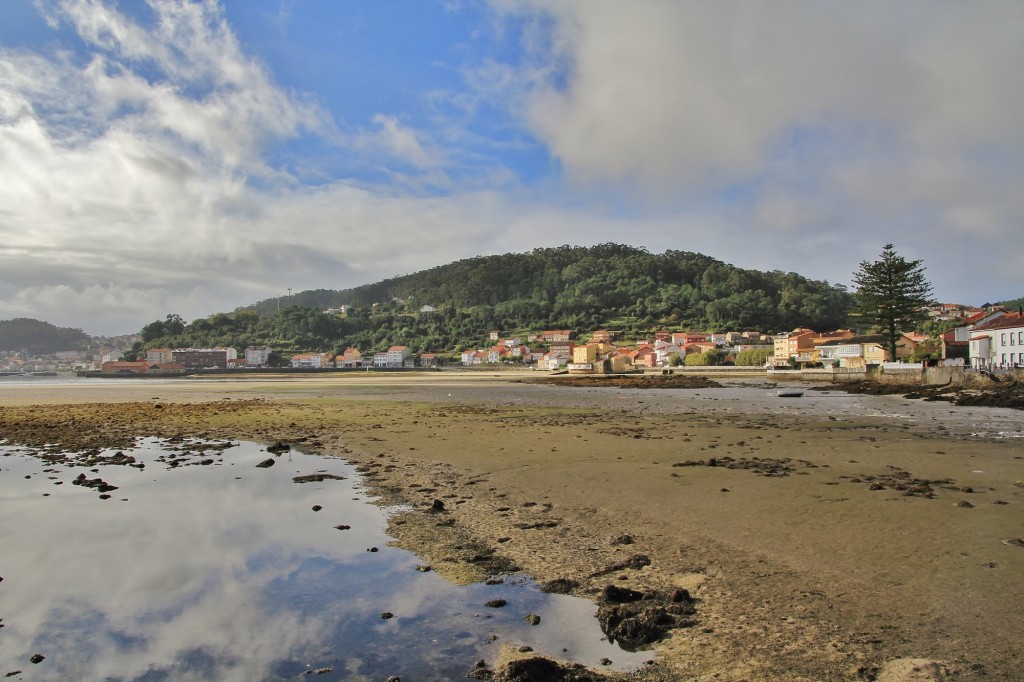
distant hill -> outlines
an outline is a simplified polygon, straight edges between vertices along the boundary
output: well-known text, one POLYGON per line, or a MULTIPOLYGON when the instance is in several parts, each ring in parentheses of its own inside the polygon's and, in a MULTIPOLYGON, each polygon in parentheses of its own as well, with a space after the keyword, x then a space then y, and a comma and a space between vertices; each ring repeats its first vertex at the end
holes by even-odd
POLYGON ((819 330, 831 330, 845 325, 852 298, 844 287, 781 271, 763 272, 741 269, 701 254, 673 251, 655 255, 643 249, 614 244, 583 248, 569 246, 465 259, 412 274, 344 290, 318 289, 266 300, 241 309, 186 323, 174 314, 145 326, 130 355, 140 357, 147 348, 268 345, 280 360, 295 352, 317 351, 339 353, 351 345, 366 353, 404 344, 416 352, 452 353, 489 344, 488 331, 525 335, 546 329, 573 329, 583 334, 603 327, 618 332, 623 339, 645 336, 658 329, 715 331, 750 330, 773 333, 804 326, 819 330), (348 305, 345 316, 324 312, 348 305))
MULTIPOLYGON (((466 259, 403 276, 344 290, 321 289, 294 293, 284 304, 323 309, 345 305, 361 307, 398 302, 410 310, 426 305, 464 310, 478 309, 498 329, 553 327, 591 328, 608 325, 628 329, 667 325, 713 330, 748 329, 775 332, 802 326, 830 330, 846 323, 851 297, 845 288, 781 271, 763 272, 738 268, 702 254, 677 251, 654 254, 640 248, 614 244, 590 247, 565 246, 466 259)), ((263 316, 275 314, 281 302, 276 297, 247 307, 263 316)))
POLYGON ((77 349, 87 344, 90 340, 90 336, 80 329, 56 327, 50 323, 29 318, 17 318, 9 320, 0 320, 0 351, 25 351, 35 354, 44 354, 77 349))
POLYGON ((1020 297, 1020 298, 998 302, 996 305, 1000 305, 1004 307, 1008 310, 1019 310, 1024 309, 1024 297, 1020 297))

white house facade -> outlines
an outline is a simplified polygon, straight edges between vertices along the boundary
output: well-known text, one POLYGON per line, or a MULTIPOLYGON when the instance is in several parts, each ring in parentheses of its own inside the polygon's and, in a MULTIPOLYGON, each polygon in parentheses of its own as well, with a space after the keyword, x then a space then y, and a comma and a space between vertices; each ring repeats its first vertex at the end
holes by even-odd
POLYGON ((976 326, 970 330, 969 355, 971 366, 976 369, 1008 369, 1024 367, 1024 315, 1017 313, 1010 313, 984 324, 976 326))

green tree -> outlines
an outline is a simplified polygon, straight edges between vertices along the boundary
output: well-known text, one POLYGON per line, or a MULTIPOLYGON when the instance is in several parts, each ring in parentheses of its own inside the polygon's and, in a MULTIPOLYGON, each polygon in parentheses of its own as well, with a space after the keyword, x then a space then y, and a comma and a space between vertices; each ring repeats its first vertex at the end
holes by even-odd
POLYGON ((763 348, 751 349, 742 351, 736 354, 734 361, 736 366, 763 366, 767 362, 768 358, 772 357, 774 351, 773 347, 767 346, 763 348))
POLYGON ((859 270, 854 275, 855 291, 853 314, 870 322, 879 329, 886 339, 891 359, 895 359, 897 338, 904 332, 913 330, 928 317, 923 308, 932 303, 932 286, 925 278, 921 260, 908 261, 897 254, 892 244, 886 244, 879 259, 873 262, 861 261, 859 270))

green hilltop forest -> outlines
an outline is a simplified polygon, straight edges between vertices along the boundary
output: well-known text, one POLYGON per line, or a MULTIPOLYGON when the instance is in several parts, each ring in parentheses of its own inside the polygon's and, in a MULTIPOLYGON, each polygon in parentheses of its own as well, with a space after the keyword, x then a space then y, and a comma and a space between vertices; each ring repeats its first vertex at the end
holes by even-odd
POLYGON ((90 340, 90 336, 80 329, 57 327, 49 323, 29 318, 16 318, 9 320, 0 320, 0 351, 25 351, 32 354, 47 354, 84 347, 90 340))
POLYGON ((418 352, 454 352, 483 344, 490 329, 517 333, 561 328, 587 331, 605 327, 629 336, 664 328, 718 331, 751 329, 772 333, 803 326, 828 331, 845 325, 853 296, 842 286, 779 271, 763 272, 738 268, 701 254, 677 251, 654 254, 640 248, 606 243, 592 247, 565 246, 461 260, 426 270, 346 290, 309 290, 187 323, 175 314, 142 328, 142 342, 134 349, 137 354, 148 348, 268 345, 282 355, 302 351, 339 352, 352 345, 365 353, 401 343, 418 352), (324 309, 350 306, 345 316, 326 314, 324 309), (431 312, 419 312, 424 305, 436 308, 431 312))

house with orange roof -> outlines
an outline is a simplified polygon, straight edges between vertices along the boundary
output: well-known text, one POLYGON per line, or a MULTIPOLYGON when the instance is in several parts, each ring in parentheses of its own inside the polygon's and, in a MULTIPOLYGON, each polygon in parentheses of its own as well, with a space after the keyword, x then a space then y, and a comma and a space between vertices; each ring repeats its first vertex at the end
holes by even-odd
POLYGON ((292 355, 290 360, 292 368, 303 368, 307 369, 314 368, 325 368, 333 366, 333 355, 329 353, 307 353, 292 355))
POLYGON ((656 366, 657 356, 652 346, 648 345, 642 345, 629 352, 632 364, 636 367, 641 367, 652 368, 656 366))
POLYGON ((361 351, 353 347, 347 347, 343 353, 335 358, 335 366, 341 368, 354 368, 363 366, 363 357, 361 351))
POLYGON ((790 364, 791 357, 794 361, 801 361, 801 355, 805 358, 804 362, 809 362, 813 355, 815 331, 807 328, 797 328, 790 332, 783 334, 774 337, 773 364, 777 366, 790 364))
POLYGON ((567 342, 571 340, 575 333, 571 330, 547 330, 538 335, 538 339, 543 343, 562 342, 567 342))
POLYGON ((878 365, 889 359, 884 335, 867 335, 847 338, 830 340, 820 345, 817 349, 818 359, 823 362, 846 368, 864 368, 870 365, 878 365))
POLYGON ((400 368, 405 366, 406 360, 412 356, 412 351, 407 346, 401 345, 390 346, 386 352, 386 366, 390 368, 400 368))

